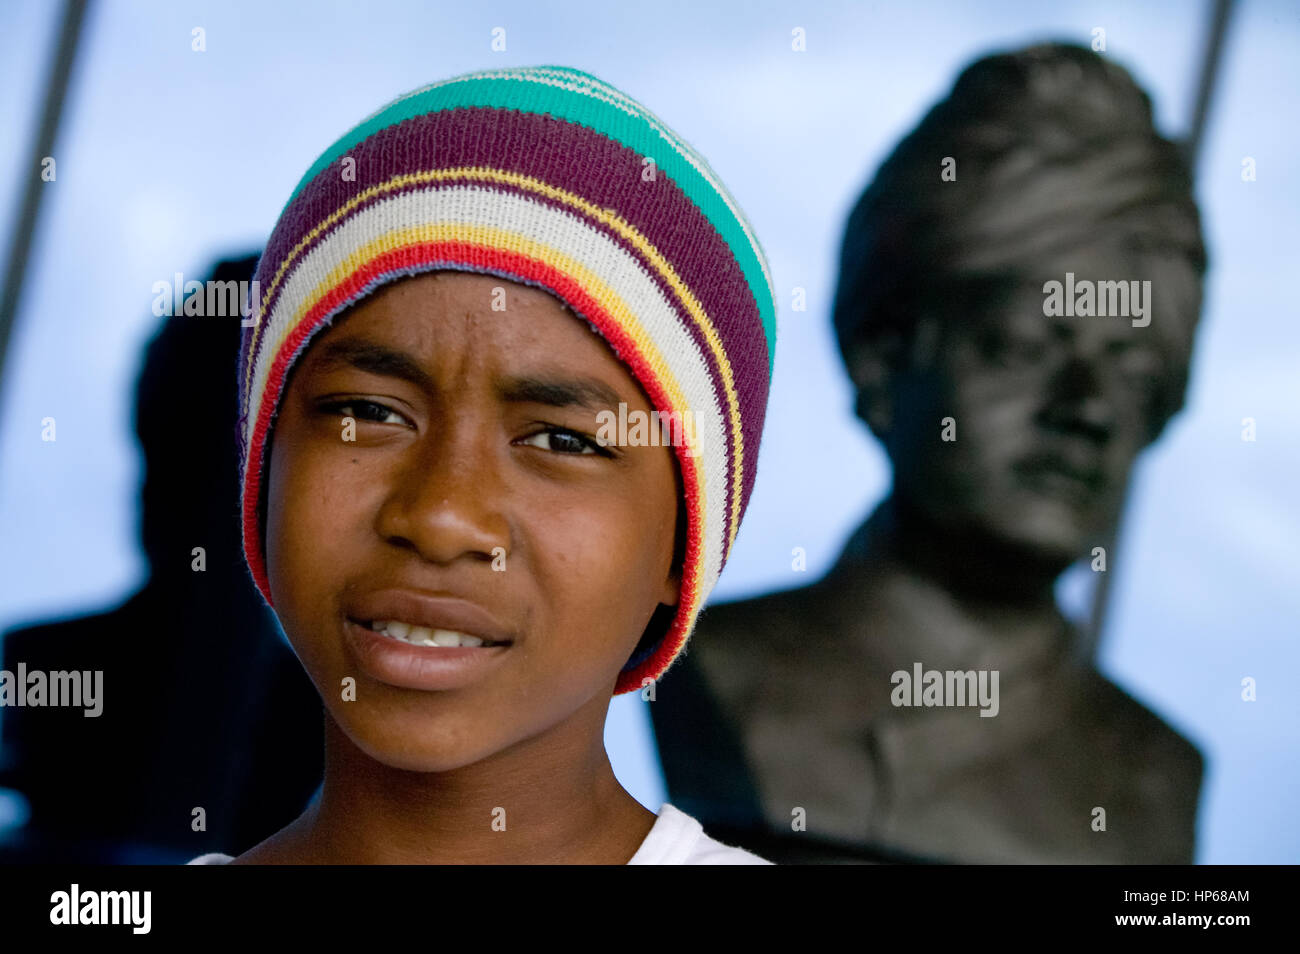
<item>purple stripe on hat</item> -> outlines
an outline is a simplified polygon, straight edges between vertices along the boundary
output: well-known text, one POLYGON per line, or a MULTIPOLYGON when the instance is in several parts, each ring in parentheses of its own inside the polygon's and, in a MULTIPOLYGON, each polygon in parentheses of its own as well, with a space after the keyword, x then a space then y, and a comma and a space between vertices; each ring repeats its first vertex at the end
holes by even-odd
MULTIPOLYGON (((613 208, 665 256, 711 317, 730 363, 741 406, 742 433, 746 448, 756 447, 762 424, 761 410, 768 387, 768 357, 759 313, 748 285, 727 244, 698 209, 660 169, 654 187, 643 182, 641 155, 592 130, 548 116, 503 109, 462 108, 414 118, 379 131, 351 151, 357 179, 346 182, 338 165, 323 170, 284 212, 258 270, 262 288, 268 288, 276 270, 299 240, 359 192, 402 174, 459 166, 482 166, 525 174, 574 193, 602 208, 613 208)), ((742 481, 746 488, 752 487, 757 454, 746 453, 742 481)), ((264 335, 258 334, 255 351, 260 352, 264 335)))
MULTIPOLYGON (((507 109, 477 107, 448 110, 411 119, 377 132, 349 153, 355 164, 355 181, 343 180, 341 166, 324 170, 306 187, 283 218, 266 249, 267 269, 277 269, 300 239, 357 194, 399 175, 462 166, 480 166, 530 176, 617 212, 668 259, 711 317, 736 310, 736 302, 748 302, 757 316, 752 293, 729 247, 703 214, 662 170, 656 170, 657 183, 650 188, 642 181, 643 163, 640 154, 590 129, 549 116, 507 109), (718 308, 718 299, 730 303, 730 308, 718 308)), ((731 352, 735 330, 718 328, 726 353, 731 352)), ((739 325, 752 332, 750 314, 739 325)))
MULTIPOLYGON (((709 369, 713 397, 726 422, 728 420, 725 387, 714 356, 706 341, 704 333, 689 315, 677 295, 659 271, 646 264, 643 271, 658 288, 688 333, 709 369)), ((481 180, 457 175, 438 184, 444 188, 469 184, 490 189, 495 193, 508 193, 521 196, 530 201, 581 217, 587 226, 598 231, 637 260, 644 261, 640 250, 626 238, 604 223, 592 218, 561 201, 518 186, 497 184, 485 185, 481 180)), ((373 205, 428 188, 429 186, 408 185, 370 198, 356 207, 354 215, 373 205)), ((734 449, 728 439, 726 450, 728 481, 732 480, 734 465, 734 449)), ((729 532, 731 520, 730 507, 725 512, 724 532, 729 532)), ((730 426, 728 422, 726 431, 730 436, 730 426)), ((742 423, 742 435, 746 436, 742 423)))

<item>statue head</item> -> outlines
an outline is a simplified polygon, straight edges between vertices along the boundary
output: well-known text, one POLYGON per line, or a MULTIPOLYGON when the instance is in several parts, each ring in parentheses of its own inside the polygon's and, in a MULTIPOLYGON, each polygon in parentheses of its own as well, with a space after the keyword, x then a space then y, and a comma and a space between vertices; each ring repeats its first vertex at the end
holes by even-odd
POLYGON ((1189 170, 1178 147, 1154 130, 1150 100, 1123 68, 1085 48, 1050 43, 980 59, 962 72, 948 97, 933 107, 885 161, 850 213, 843 240, 834 321, 839 347, 857 392, 856 412, 883 444, 894 468, 894 494, 935 525, 1017 546, 1063 569, 1117 520, 1132 463, 1183 404, 1207 258, 1189 170))

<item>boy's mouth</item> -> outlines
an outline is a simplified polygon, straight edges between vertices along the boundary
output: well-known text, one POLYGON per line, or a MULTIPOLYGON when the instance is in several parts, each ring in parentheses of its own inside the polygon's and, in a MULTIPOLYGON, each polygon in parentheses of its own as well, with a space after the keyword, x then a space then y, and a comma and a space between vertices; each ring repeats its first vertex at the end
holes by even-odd
POLYGON ((460 647, 490 647, 507 645, 507 641, 494 641, 478 636, 453 630, 428 627, 395 620, 376 620, 362 623, 365 627, 379 634, 417 646, 453 648, 460 647))
MULTIPOLYGON (((384 652, 386 646, 397 652, 404 661, 392 673, 414 664, 409 660, 422 659, 420 665, 438 670, 452 660, 498 657, 517 640, 518 633, 482 604, 446 593, 435 593, 418 589, 391 586, 382 590, 357 592, 359 588, 349 588, 341 607, 353 635, 363 637, 358 647, 368 644, 367 653, 384 652), (397 644, 415 649, 400 649, 397 644)), ((440 676, 432 681, 439 686, 451 684, 440 676)))

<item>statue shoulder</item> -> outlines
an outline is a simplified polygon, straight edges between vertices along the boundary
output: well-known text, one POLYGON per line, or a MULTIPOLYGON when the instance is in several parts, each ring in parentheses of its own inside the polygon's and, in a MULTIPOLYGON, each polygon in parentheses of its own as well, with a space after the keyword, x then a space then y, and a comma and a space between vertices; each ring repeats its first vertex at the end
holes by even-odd
POLYGON ((1167 722, 1155 711, 1099 671, 1092 668, 1089 672, 1089 693, 1094 710, 1103 717, 1104 732, 1119 740, 1130 761, 1166 778, 1176 790, 1199 790, 1206 760, 1197 745, 1167 722))
POLYGON ((711 641, 724 641, 730 638, 742 639, 749 645, 767 639, 777 639, 792 628, 802 628, 808 625, 809 614, 815 611, 815 601, 812 587, 804 587, 707 605, 701 613, 695 630, 711 641))

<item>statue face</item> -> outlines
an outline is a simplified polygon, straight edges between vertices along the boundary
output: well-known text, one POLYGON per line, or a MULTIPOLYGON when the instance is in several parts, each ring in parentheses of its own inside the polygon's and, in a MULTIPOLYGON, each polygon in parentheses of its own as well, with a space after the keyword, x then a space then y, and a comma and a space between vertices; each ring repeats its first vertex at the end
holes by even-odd
POLYGON ((1153 398, 1164 374, 1166 357, 1153 330, 1160 320, 1160 282, 1145 287, 1138 255, 1085 249, 1045 263, 1043 269, 974 299, 951 301, 932 365, 904 372, 896 381, 889 441, 897 491, 937 523, 1024 546, 1064 566, 1084 555, 1117 516, 1132 463, 1149 438, 1153 398), (1072 272, 1075 304, 1086 282, 1125 281, 1140 297, 1128 301, 1129 316, 1046 316, 1044 283, 1054 280, 1066 286, 1066 272, 1072 272), (943 418, 955 419, 955 441, 942 441, 943 418), (1146 319, 1137 316, 1138 308, 1148 308, 1146 319))

